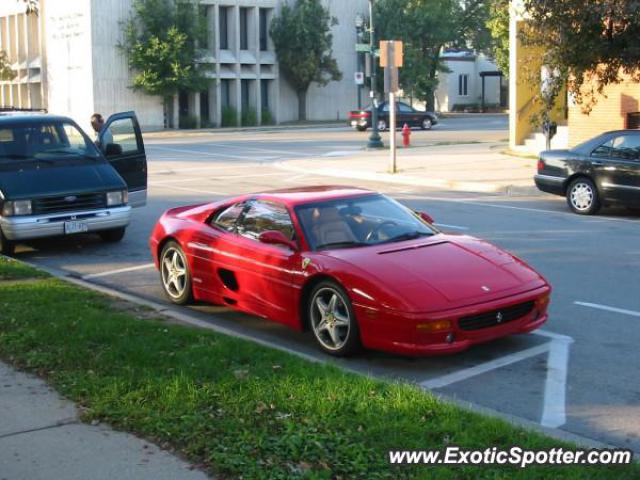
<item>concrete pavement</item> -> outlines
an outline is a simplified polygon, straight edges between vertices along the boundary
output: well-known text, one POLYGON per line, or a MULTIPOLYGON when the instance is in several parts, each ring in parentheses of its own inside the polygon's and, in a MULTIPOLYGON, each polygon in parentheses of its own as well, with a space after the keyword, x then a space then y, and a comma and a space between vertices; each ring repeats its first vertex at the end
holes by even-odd
POLYGON ((285 161, 278 164, 279 168, 293 172, 380 182, 468 192, 493 193, 503 193, 509 195, 530 195, 538 192, 533 182, 533 177, 536 172, 537 159, 504 154, 507 144, 501 142, 481 143, 466 143, 462 140, 457 142, 422 143, 415 147, 397 149, 397 173, 390 174, 390 153, 387 148, 379 151, 339 152, 332 152, 321 157, 285 161))
POLYGON ((80 422, 77 409, 73 403, 61 397, 40 379, 17 371, 0 362, 0 480, 52 480, 56 479, 75 480, 108 480, 112 479, 127 480, 171 480, 175 479, 194 480, 206 480, 207 476, 180 459, 150 443, 129 434, 115 431, 103 424, 89 425, 80 422))

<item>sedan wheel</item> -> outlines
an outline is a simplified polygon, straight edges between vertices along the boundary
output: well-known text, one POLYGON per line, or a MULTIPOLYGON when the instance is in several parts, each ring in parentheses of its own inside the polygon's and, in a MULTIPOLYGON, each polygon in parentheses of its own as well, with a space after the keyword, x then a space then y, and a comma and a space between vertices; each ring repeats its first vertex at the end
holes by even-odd
POLYGON ((338 356, 346 356, 356 351, 360 346, 360 339, 358 326, 354 316, 350 300, 343 289, 333 281, 322 282, 315 287, 309 298, 308 309, 310 325, 317 342, 323 350, 330 354, 338 356))
POLYGON ((385 131, 387 128, 387 124, 385 120, 378 120, 378 130, 381 131, 385 131))
POLYGON ((422 121, 421 128, 424 130, 430 130, 432 127, 432 121, 430 118, 426 118, 422 121))
POLYGON ((594 183, 589 178, 579 178, 571 182, 567 191, 567 202, 572 211, 579 214, 588 215, 596 213, 600 207, 600 203, 598 191, 594 183))
POLYGON ((185 254, 179 245, 175 242, 171 241, 162 250, 160 262, 160 270, 162 283, 165 293, 172 302, 178 304, 185 304, 192 301, 191 275, 188 268, 185 254))

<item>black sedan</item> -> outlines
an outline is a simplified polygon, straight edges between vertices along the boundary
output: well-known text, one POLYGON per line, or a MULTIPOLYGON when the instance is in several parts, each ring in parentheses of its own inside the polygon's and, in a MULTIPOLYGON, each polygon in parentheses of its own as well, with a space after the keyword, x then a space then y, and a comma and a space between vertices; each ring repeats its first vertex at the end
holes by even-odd
POLYGON ((619 130, 604 133, 569 150, 549 150, 541 153, 538 163, 538 172, 534 179, 539 190, 558 195, 566 196, 569 207, 576 213, 586 215, 596 213, 603 205, 618 204, 633 208, 640 208, 640 130, 619 130))
MULTIPOLYGON (((397 102, 396 115, 398 128, 402 128, 405 123, 412 127, 419 127, 424 130, 428 130, 438 123, 437 115, 433 112, 420 111, 403 102, 397 102)), ((355 110, 350 112, 348 120, 350 125, 359 131, 365 131, 372 126, 372 107, 370 106, 363 110, 355 110)), ((389 127, 389 102, 381 102, 378 107, 378 130, 383 131, 389 127)))

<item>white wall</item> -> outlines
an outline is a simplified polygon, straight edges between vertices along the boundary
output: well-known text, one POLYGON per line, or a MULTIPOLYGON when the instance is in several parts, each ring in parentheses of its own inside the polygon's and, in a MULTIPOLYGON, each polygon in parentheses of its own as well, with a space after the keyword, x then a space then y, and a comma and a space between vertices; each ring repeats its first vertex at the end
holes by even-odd
POLYGON ((142 128, 146 130, 162 128, 164 122, 162 101, 161 97, 147 95, 142 92, 131 90, 132 76, 127 65, 126 58, 117 46, 122 37, 122 22, 129 18, 131 11, 132 0, 91 0, 92 26, 92 52, 94 100, 92 109, 102 114, 105 118, 114 113, 131 110, 135 111, 142 128))
POLYGON ((93 111, 93 80, 91 47, 92 43, 90 1, 47 0, 44 12, 44 30, 46 49, 46 80, 48 88, 48 109, 51 113, 69 116, 76 120, 88 133, 89 119, 93 111))

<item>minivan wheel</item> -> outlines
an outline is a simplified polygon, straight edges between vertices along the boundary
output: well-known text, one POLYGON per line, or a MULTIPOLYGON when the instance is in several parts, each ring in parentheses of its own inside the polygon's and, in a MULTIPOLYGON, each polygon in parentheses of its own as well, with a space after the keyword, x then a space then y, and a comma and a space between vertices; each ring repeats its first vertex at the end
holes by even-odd
POLYGON ((124 227, 120 227, 118 228, 110 229, 98 232, 99 235, 103 241, 110 243, 115 243, 121 241, 125 234, 126 228, 124 227))
POLYGON ((15 243, 12 241, 6 238, 2 231, 0 229, 0 254, 8 256, 14 255, 15 251, 15 243))
POLYGON ((568 205, 574 213, 585 215, 590 215, 594 214, 600 209, 601 205, 597 188, 595 184, 589 178, 583 177, 579 177, 571 182, 567 190, 566 196, 568 205))

